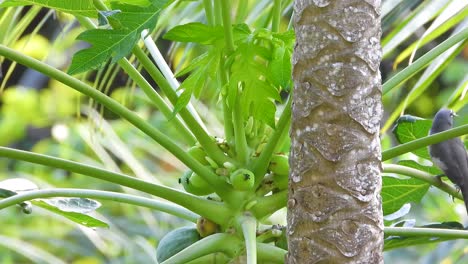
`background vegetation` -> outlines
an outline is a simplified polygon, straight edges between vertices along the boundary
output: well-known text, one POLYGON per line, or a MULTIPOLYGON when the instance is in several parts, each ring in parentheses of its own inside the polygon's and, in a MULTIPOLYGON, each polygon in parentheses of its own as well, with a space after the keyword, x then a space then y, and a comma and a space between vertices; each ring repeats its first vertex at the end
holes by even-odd
MULTIPOLYGON (((229 80, 241 80, 248 87, 261 87, 256 90, 245 89, 242 99, 253 101, 254 109, 244 109, 246 124, 251 117, 259 125, 276 128, 291 88, 289 61, 293 38, 291 31, 292 0, 276 1, 230 1, 230 12, 235 49, 225 45, 225 27, 208 28, 199 23, 182 29, 176 26, 197 22, 207 25, 220 25, 228 15, 219 10, 206 8, 208 1, 169 1, 160 14, 156 26, 151 33, 165 59, 182 83, 179 97, 173 108, 163 109, 138 81, 138 76, 128 73, 129 65, 134 65, 156 90, 170 99, 166 90, 173 80, 166 76, 166 89, 151 70, 145 69, 137 51, 130 55, 112 52, 100 62, 91 60, 92 50, 74 57, 79 50, 114 43, 114 38, 106 42, 104 36, 81 35, 81 41, 76 41, 77 37, 94 23, 103 27, 118 27, 123 18, 117 14, 102 12, 91 20, 85 19, 89 14, 71 15, 65 8, 58 11, 44 7, 45 1, 4 1, 0 9, 0 43, 66 72, 110 96, 187 150, 196 140, 181 128, 173 113, 183 110, 193 94, 192 105, 198 111, 211 135, 228 139, 227 144, 235 145, 225 133, 229 118, 225 115, 226 91, 227 84, 219 74, 223 51, 231 52, 228 74, 229 80), (259 68, 251 54, 260 54, 269 59, 259 68), (126 55, 131 64, 105 63, 111 54, 114 62, 126 55), (267 85, 251 76, 265 76, 267 85)), ((465 125, 468 121, 466 92, 468 88, 468 51, 466 47, 468 2, 456 0, 408 1, 388 1, 383 1, 382 12, 383 35, 382 40, 383 60, 381 66, 384 97, 385 117, 382 127, 384 170, 383 206, 388 226, 410 227, 424 226, 460 229, 468 223, 466 211, 462 202, 452 199, 448 192, 459 197, 453 188, 443 185, 441 191, 431 176, 439 173, 428 160, 426 149, 411 148, 399 153, 395 146, 426 136, 434 114, 440 107, 449 107, 458 112, 457 126, 465 125)), ((143 180, 183 190, 178 180, 188 167, 142 132, 92 99, 45 75, 0 56, 1 75, 0 145, 54 156, 133 176, 143 180)), ((32 214, 23 214, 27 207, 11 206, 0 211, 0 262, 5 263, 149 263, 155 260, 155 248, 164 235, 175 228, 190 225, 190 216, 185 213, 185 219, 155 210, 117 202, 101 201, 102 206, 89 214, 100 221, 95 226, 108 224, 109 228, 86 228, 35 203, 32 214)), ((2 157, 0 161, 0 180, 15 178, 28 179, 42 189, 54 187, 104 190, 148 197, 145 193, 64 170, 2 157)), ((461 239, 435 243, 448 238, 429 239, 427 235, 405 240, 396 234, 386 240, 386 261, 402 263, 464 263, 468 261, 466 240, 461 239)), ((279 210, 266 222, 285 225, 284 210, 279 210)), ((121 1, 111 9, 127 3, 146 5, 157 1, 121 1)), ((285 138, 275 151, 287 152, 288 144, 285 138)), ((120 48, 130 51, 134 43, 144 46, 137 33, 131 46, 120 48)), ((248 146, 254 152, 264 143, 259 140, 248 146)), ((468 133, 461 128, 457 135, 468 133)))

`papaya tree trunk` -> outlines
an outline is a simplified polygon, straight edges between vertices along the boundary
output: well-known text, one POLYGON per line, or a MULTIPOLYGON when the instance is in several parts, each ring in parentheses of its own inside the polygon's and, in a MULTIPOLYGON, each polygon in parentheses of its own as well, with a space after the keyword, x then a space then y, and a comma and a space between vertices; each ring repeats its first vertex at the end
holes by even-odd
POLYGON ((293 76, 294 84, 291 135, 290 169, 288 208, 288 232, 289 250, 286 263, 382 263, 383 233, 383 224, 380 193, 381 187, 381 150, 379 136, 380 123, 383 111, 381 99, 381 81, 379 67, 381 56, 380 0, 294 0, 294 22, 296 34, 296 43, 293 59, 293 76))

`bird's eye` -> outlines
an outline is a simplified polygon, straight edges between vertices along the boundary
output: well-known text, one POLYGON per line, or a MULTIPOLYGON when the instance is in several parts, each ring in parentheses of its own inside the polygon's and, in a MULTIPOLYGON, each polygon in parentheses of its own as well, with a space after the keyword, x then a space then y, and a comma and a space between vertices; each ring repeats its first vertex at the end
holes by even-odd
POLYGON ((450 116, 453 117, 458 115, 452 110, 450 110, 450 116))

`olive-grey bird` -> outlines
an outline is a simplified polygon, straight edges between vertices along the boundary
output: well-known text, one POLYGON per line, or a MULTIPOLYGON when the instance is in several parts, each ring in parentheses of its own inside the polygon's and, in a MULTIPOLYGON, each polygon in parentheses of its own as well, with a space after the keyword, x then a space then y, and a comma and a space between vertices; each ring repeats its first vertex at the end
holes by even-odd
MULTIPOLYGON (((464 145, 460 138, 453 138, 448 140, 429 146, 429 152, 434 164, 438 166, 450 180, 460 188, 468 214, 468 155, 464 145)), ((451 110, 443 108, 436 113, 430 132, 431 135, 437 133, 445 131, 452 128, 453 124, 453 117, 457 115, 451 110)))

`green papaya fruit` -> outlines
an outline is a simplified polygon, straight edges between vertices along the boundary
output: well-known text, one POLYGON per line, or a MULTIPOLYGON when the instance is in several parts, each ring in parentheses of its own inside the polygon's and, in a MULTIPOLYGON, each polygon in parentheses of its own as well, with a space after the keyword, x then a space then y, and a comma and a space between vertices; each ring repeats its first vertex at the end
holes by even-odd
POLYGON ((163 262, 194 243, 201 239, 196 228, 197 227, 190 227, 182 227, 171 231, 164 236, 160 241, 157 247, 156 252, 156 256, 159 263, 163 262))
POLYGON ((255 177, 253 173, 249 170, 245 169, 239 169, 235 171, 230 175, 230 179, 231 183, 236 190, 239 190, 244 191, 252 189, 254 185, 255 181, 255 177))

